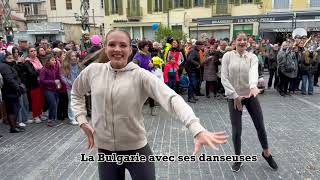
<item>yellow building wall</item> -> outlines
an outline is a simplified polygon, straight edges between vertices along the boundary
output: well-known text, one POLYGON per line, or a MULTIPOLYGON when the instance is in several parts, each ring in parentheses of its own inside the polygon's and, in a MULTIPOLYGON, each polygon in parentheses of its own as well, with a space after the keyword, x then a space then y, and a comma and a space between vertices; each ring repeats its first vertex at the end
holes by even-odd
POLYGON ((233 5, 232 12, 232 16, 238 16, 255 15, 259 15, 263 13, 263 8, 260 8, 260 6, 255 4, 244 4, 246 5, 234 6, 233 5))
POLYGON ((290 0, 292 1, 291 8, 292 11, 296 11, 307 10, 309 9, 309 3, 308 5, 309 1, 307 0, 290 0))
MULTIPOLYGON (((158 13, 148 14, 147 9, 147 1, 142 0, 140 3, 140 7, 142 7, 143 12, 143 16, 139 22, 135 22, 115 23, 112 21, 117 20, 127 20, 126 12, 127 6, 127 2, 125 1, 122 3, 124 11, 124 15, 120 16, 117 14, 113 15, 105 16, 105 27, 106 32, 116 27, 130 27, 151 26, 152 23, 156 22, 161 23, 166 26, 168 25, 168 13, 161 13, 163 12, 158 13)), ((188 9, 173 9, 169 11, 169 26, 178 25, 182 25, 182 29, 185 33, 189 34, 189 27, 196 27, 196 23, 192 23, 192 19, 201 18, 207 18, 212 17, 213 11, 212 7, 208 8, 204 7, 196 7, 188 9)), ((260 15, 265 13, 265 7, 263 4, 262 6, 255 4, 244 4, 239 6, 232 6, 231 13, 232 17, 233 16, 260 15)), ((222 26, 226 27, 230 27, 230 37, 232 37, 232 26, 229 24, 220 24, 218 25, 207 25, 215 29, 221 29, 222 26)), ((253 34, 258 34, 258 23, 253 23, 253 34)), ((272 8, 272 0, 270 2, 270 11, 272 8)))
POLYGON ((263 13, 271 12, 272 10, 272 0, 263 0, 262 3, 263 1, 262 5, 263 13))
MULTIPOLYGON (((301 11, 310 10, 309 5, 309 0, 291 0, 291 4, 290 11, 301 11)), ((262 1, 263 3, 263 9, 264 13, 272 12, 272 10, 273 0, 264 0, 262 1)))
MULTIPOLYGON (((114 28, 115 27, 119 27, 142 26, 151 26, 152 23, 156 22, 161 23, 166 26, 168 25, 168 13, 161 13, 163 12, 158 13, 148 14, 147 9, 147 1, 140 1, 140 7, 142 7, 143 13, 142 19, 138 22, 132 23, 115 23, 112 21, 117 20, 127 20, 126 11, 124 11, 124 14, 125 15, 119 16, 118 14, 114 15, 105 16, 105 22, 106 32, 114 28)), ((191 24, 192 20, 192 19, 199 18, 204 18, 211 17, 212 15, 212 10, 211 8, 199 7, 194 7, 196 8, 186 9, 173 9, 169 11, 169 24, 170 26, 175 25, 182 25, 182 30, 186 33, 188 33, 189 29, 189 24, 191 24)), ((124 10, 127 8, 127 4, 125 0, 123 3, 123 8, 124 10)))

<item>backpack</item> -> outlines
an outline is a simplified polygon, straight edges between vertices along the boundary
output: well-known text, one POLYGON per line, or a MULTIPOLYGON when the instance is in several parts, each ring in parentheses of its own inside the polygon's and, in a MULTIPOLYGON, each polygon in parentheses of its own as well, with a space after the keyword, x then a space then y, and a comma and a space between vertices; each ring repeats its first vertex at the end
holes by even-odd
POLYGON ((190 82, 187 74, 182 74, 180 77, 180 87, 184 88, 188 88, 189 86, 189 84, 190 82))

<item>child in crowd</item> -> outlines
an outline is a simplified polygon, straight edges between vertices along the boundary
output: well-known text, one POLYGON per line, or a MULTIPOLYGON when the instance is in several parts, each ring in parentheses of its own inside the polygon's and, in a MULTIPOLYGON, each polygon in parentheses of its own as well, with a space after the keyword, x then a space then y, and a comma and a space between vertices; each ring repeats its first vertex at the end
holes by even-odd
POLYGON ((56 67, 56 62, 55 58, 52 54, 48 54, 46 60, 45 59, 45 64, 43 68, 40 73, 40 83, 44 90, 44 93, 49 110, 49 115, 47 124, 50 128, 51 127, 55 126, 55 122, 57 118, 57 113, 58 99, 59 101, 58 95, 58 91, 61 87, 60 73, 56 67))
POLYGON ((76 52, 72 50, 71 50, 66 53, 66 56, 62 63, 61 74, 62 81, 66 84, 67 88, 68 98, 69 102, 68 107, 68 117, 70 121, 70 124, 74 125, 78 125, 78 123, 75 119, 74 114, 71 108, 70 101, 70 100, 72 85, 74 81, 80 73, 81 69, 79 65, 79 59, 76 52))
POLYGON ((170 61, 168 61, 164 68, 164 81, 169 87, 175 91, 176 89, 176 82, 179 81, 178 68, 179 70, 178 64, 177 64, 174 56, 171 56, 169 57, 170 61))
POLYGON ((162 82, 164 82, 163 73, 161 68, 163 63, 163 61, 160 57, 156 56, 152 58, 152 62, 154 66, 152 70, 151 69, 151 73, 158 77, 162 82))

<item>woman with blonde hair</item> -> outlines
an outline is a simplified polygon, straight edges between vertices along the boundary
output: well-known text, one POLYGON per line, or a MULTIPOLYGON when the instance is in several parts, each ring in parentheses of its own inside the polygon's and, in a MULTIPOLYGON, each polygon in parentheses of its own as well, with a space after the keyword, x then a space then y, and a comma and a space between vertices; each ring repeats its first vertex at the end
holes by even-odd
POLYGON ((82 68, 80 66, 79 62, 79 58, 77 55, 76 51, 70 50, 66 53, 66 56, 64 60, 62 61, 61 72, 61 77, 62 81, 66 84, 68 97, 68 117, 70 121, 70 124, 74 125, 78 125, 78 123, 75 119, 74 114, 71 108, 70 101, 70 100, 72 85, 74 81, 78 76, 79 75, 82 68))

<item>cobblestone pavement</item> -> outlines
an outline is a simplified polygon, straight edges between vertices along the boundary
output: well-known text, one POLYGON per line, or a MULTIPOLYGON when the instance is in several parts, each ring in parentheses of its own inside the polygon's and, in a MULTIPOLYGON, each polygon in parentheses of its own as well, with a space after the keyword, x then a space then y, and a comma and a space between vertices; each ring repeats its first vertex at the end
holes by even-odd
MULTIPOLYGON (((246 155, 257 155, 258 159, 256 162, 246 162, 239 173, 233 173, 230 169, 232 162, 156 162, 156 173, 157 179, 190 180, 224 179, 229 180, 233 179, 262 180, 268 179, 272 180, 279 179, 298 179, 313 180, 320 179, 320 127, 319 123, 320 107, 319 87, 316 94, 312 96, 295 95, 291 97, 281 97, 273 90, 268 90, 259 97, 263 110, 270 148, 279 166, 279 171, 273 171, 261 156, 261 148, 252 122, 246 110, 243 117, 242 152, 246 155)), ((63 180, 70 179, 79 179, 83 180, 98 179, 96 162, 79 162, 81 152, 90 155, 96 155, 96 150, 87 150, 85 137, 78 127, 72 126, 64 123, 54 128, 49 128, 43 123, 29 125, 25 133, 9 134, 7 125, 0 124, 0 132, 3 136, 0 140, 0 179, 14 180, 22 179, 43 180, 59 179, 63 180)), ((193 150, 193 140, 190 132, 178 121, 171 117, 159 107, 156 108, 158 116, 150 116, 148 106, 144 110, 148 141, 155 155, 191 155, 193 150)), ((225 130, 230 137, 227 144, 220 146, 220 151, 213 151, 207 148, 203 149, 202 153, 209 155, 233 155, 233 148, 231 137, 231 128, 226 101, 222 98, 210 99, 200 96, 200 102, 191 105, 195 112, 200 118, 202 123, 208 130, 215 131, 225 130)), ((127 172, 127 180, 130 178, 127 172)))

